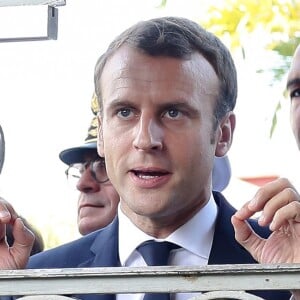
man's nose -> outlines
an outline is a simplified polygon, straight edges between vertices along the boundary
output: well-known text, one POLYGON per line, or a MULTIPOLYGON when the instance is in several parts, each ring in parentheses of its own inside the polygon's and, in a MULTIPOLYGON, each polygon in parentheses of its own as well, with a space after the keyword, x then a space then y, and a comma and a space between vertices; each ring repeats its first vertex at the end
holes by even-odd
POLYGON ((80 178, 77 183, 76 187, 80 192, 87 193, 93 193, 97 192, 101 189, 101 185, 94 179, 90 171, 90 167, 87 167, 82 174, 80 178))
POLYGON ((137 149, 146 151, 153 150, 161 150, 163 147, 163 129, 157 121, 153 119, 149 119, 141 117, 141 118, 137 126, 136 134, 133 142, 133 146, 137 149))

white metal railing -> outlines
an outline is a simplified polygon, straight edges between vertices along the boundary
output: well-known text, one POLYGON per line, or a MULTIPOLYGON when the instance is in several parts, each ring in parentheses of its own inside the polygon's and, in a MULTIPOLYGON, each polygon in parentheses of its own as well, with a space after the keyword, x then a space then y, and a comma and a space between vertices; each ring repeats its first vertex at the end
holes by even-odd
POLYGON ((35 5, 40 5, 57 6, 61 6, 66 4, 66 1, 64 0, 0 0, 0 6, 16 6, 35 5))
MULTIPOLYGON (((17 42, 39 41, 48 40, 57 40, 58 30, 58 11, 57 7, 66 5, 66 0, 0 0, 0 8, 11 7, 20 7, 47 6, 47 31, 44 35, 30 36, 1 37, 0 38, 0 43, 17 42)), ((21 26, 25 26, 27 21, 24 21, 25 24, 18 24, 21 26)), ((2 26, 8 28, 12 25, 6 24, 6 26, 2 26)), ((25 15, 26 18, 26 12, 25 15)))
MULTIPOLYGON (((198 297, 197 299, 218 299, 226 297, 230 299, 261 299, 255 296, 243 292, 247 290, 287 290, 300 289, 300 264, 290 264, 268 265, 252 264, 250 265, 219 265, 180 267, 173 266, 132 268, 122 267, 100 268, 48 269, 0 271, 0 295, 21 295, 26 296, 47 295, 92 294, 162 292, 176 293, 183 292, 209 292, 198 297)), ((43 299, 55 299, 47 297, 43 299)))

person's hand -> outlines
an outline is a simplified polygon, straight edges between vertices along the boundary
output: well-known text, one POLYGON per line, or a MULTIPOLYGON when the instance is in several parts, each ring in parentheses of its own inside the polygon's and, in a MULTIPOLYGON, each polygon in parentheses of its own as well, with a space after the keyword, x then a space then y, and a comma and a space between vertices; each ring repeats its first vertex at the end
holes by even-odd
POLYGON ((260 188, 253 199, 245 204, 232 218, 232 222, 235 232, 235 239, 252 255, 254 259, 261 263, 300 263, 300 196, 291 183, 286 178, 280 178, 265 185, 264 187, 260 188), (268 226, 273 233, 266 239, 262 238, 255 233, 249 225, 246 220, 257 212, 261 212, 258 222, 262 226, 268 226))
MULTIPOLYGON (((254 259, 261 263, 300 263, 300 196, 292 184, 286 178, 280 178, 267 184, 258 190, 254 198, 246 204, 232 216, 232 222, 235 232, 235 239, 252 255, 254 259), (246 220, 258 212, 262 212, 258 221, 261 226, 269 226, 272 233, 266 240, 257 235, 249 225, 246 220)), ((294 300, 300 300, 300 290, 292 291, 294 300)))
POLYGON ((21 218, 19 218, 17 214, 11 205, 6 201, 2 198, 0 198, 0 269, 20 269, 25 267, 28 261, 30 254, 34 241, 34 236, 32 232, 25 226, 21 218), (9 247, 6 238, 6 224, 12 224, 13 228, 12 233, 13 233, 14 241, 12 247, 9 247))

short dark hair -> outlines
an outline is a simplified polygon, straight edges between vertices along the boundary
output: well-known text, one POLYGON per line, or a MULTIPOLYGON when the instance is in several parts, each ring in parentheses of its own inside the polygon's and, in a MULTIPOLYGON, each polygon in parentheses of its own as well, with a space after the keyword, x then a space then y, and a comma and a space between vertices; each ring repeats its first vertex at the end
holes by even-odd
POLYGON ((100 81, 104 67, 107 61, 121 46, 125 44, 138 49, 147 54, 153 56, 166 56, 184 59, 189 59, 192 53, 198 52, 204 56, 214 69, 220 81, 220 91, 214 112, 216 123, 229 111, 232 111, 235 107, 237 95, 237 80, 236 69, 231 54, 223 43, 214 35, 203 28, 198 24, 188 19, 177 17, 163 17, 139 22, 126 30, 114 39, 106 51, 98 60, 95 67, 94 79, 95 83, 95 90, 99 103, 99 107, 102 107, 101 103, 102 99, 100 81))

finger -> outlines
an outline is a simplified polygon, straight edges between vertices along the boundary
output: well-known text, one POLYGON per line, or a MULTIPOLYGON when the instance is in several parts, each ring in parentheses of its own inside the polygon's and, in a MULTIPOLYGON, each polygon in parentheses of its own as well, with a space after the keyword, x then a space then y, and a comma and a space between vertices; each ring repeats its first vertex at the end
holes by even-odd
POLYGON ((14 242, 10 250, 10 252, 14 259, 17 268, 25 268, 26 265, 31 252, 34 241, 35 238, 33 233, 26 227, 21 219, 22 218, 17 218, 13 226, 13 230, 14 242))
POLYGON ((272 221, 270 225, 270 230, 274 231, 278 230, 283 226, 288 223, 294 224, 293 223, 299 223, 300 225, 300 202, 296 201, 294 201, 283 207, 276 212, 272 221))
POLYGON ((263 247, 265 242, 265 240, 257 235, 246 221, 242 220, 241 220, 234 215, 233 215, 231 219, 231 221, 235 231, 235 239, 252 255, 254 259, 258 261, 259 257, 258 255, 263 247))
POLYGON ((296 190, 289 180, 285 178, 279 178, 275 180, 266 184, 258 190, 254 197, 250 202, 249 205, 250 209, 257 212, 263 210, 264 207, 267 202, 274 197, 282 192, 283 190, 288 189, 296 190))
POLYGON ((9 223, 13 224, 17 217, 17 214, 11 205, 4 199, 0 197, 0 245, 4 245, 3 244, 7 245, 6 240, 6 224, 10 224, 9 223))
POLYGON ((273 197, 280 192, 283 188, 284 187, 290 186, 288 182, 287 182, 282 178, 281 178, 269 183, 268 183, 259 189, 251 201, 247 201, 236 213, 235 215, 239 218, 245 220, 251 217, 256 213, 262 211, 266 203, 273 197))
POLYGON ((14 209, 11 204, 4 199, 0 197, 0 223, 4 223, 5 224, 14 222, 18 216, 18 215, 14 209))
POLYGON ((244 241, 248 240, 251 234, 251 231, 244 220, 240 220, 239 218, 234 215, 233 215, 231 219, 231 221, 235 231, 235 236, 236 240, 240 243, 244 243, 244 241))
POLYGON ((9 210, 6 206, 1 203, 0 204, 0 223, 5 224, 9 223, 10 221, 11 223, 12 217, 12 216, 9 210))
POLYGON ((249 206, 250 201, 247 201, 240 209, 236 211, 235 215, 238 219, 243 220, 245 220, 251 217, 256 212, 254 211, 249 206))
POLYGON ((265 226, 270 224, 271 223, 273 219, 275 214, 282 208, 288 205, 293 202, 299 202, 300 198, 299 195, 295 189, 291 188, 285 188, 280 192, 276 195, 271 198, 265 205, 263 208, 263 211, 261 216, 259 219, 259 223, 261 226, 265 226))
POLYGON ((6 234, 6 224, 0 224, 0 246, 5 245, 7 245, 6 234))

